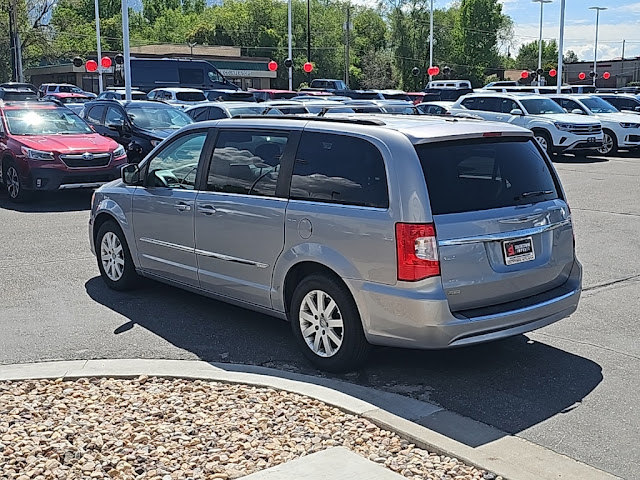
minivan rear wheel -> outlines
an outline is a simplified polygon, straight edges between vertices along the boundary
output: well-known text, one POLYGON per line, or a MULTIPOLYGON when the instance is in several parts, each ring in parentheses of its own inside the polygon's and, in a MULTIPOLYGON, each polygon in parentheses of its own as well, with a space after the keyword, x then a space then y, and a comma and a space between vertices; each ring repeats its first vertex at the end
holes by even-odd
POLYGON ((335 372, 342 372, 356 369, 364 363, 370 350, 370 346, 366 340, 357 306, 346 287, 324 275, 311 275, 302 280, 293 293, 289 313, 293 333, 305 356, 319 369, 335 372))
POLYGON ((95 248, 99 269, 103 280, 109 288, 120 291, 129 290, 136 286, 138 278, 128 246, 123 233, 119 226, 114 221, 107 221, 100 226, 96 237, 95 248))

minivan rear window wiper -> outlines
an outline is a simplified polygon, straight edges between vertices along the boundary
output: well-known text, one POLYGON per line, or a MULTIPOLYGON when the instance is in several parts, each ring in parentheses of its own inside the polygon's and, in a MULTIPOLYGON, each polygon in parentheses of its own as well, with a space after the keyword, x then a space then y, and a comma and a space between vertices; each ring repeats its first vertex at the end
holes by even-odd
POLYGON ((519 200, 521 198, 537 197, 538 196, 553 194, 554 192, 551 190, 540 190, 542 191, 537 191, 525 192, 514 198, 515 200, 519 200))

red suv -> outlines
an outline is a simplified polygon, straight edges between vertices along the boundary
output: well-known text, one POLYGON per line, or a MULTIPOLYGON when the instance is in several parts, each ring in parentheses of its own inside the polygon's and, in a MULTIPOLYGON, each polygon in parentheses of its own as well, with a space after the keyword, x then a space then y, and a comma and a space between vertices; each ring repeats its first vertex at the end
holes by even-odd
POLYGON ((39 191, 78 188, 93 188, 119 177, 121 166, 127 163, 126 153, 123 147, 111 139, 98 134, 82 119, 67 108, 49 102, 17 103, 0 103, 0 155, 2 180, 12 201, 26 201, 33 191, 39 191))

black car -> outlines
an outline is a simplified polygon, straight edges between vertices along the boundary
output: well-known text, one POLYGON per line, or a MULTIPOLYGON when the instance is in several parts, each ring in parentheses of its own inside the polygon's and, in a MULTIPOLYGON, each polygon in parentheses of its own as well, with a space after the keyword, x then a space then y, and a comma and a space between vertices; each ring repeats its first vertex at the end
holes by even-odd
POLYGON ((37 93, 28 88, 22 87, 6 86, 8 87, 0 87, 0 100, 7 101, 34 101, 38 100, 37 93))
POLYGON ((125 147, 130 162, 136 163, 143 159, 155 146, 172 133, 186 125, 194 122, 182 111, 164 103, 151 101, 139 101, 121 102, 110 100, 98 100, 86 103, 81 115, 97 132, 105 136, 112 138, 125 147))

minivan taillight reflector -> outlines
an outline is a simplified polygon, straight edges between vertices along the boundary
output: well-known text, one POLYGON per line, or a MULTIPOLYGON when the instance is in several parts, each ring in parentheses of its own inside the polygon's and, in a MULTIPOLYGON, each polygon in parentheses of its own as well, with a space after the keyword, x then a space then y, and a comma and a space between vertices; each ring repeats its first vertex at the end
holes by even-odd
POLYGON ((397 270, 398 280, 403 281, 416 281, 431 277, 440 275, 440 264, 439 262, 435 228, 433 224, 396 223, 396 230, 397 262, 397 270))

